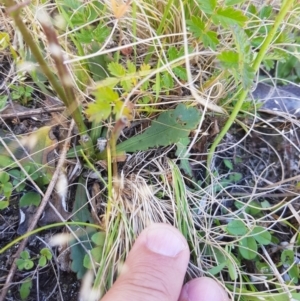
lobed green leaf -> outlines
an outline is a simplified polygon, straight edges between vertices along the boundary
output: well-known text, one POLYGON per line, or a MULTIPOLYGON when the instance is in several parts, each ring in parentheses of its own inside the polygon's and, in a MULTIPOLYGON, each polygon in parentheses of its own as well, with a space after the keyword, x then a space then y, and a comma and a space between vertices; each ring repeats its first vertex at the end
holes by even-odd
POLYGON ((231 7, 227 7, 225 8, 221 7, 216 10, 212 16, 212 21, 213 21, 215 25, 217 25, 221 24, 223 27, 228 28, 231 26, 235 26, 238 25, 242 27, 248 19, 242 12, 231 7))

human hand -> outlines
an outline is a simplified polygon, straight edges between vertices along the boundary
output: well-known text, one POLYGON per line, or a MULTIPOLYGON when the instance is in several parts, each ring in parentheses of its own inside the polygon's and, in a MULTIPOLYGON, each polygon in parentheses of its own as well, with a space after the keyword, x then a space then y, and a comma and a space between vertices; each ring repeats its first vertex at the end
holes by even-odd
POLYGON ((152 224, 141 233, 130 252, 124 265, 121 274, 107 294, 103 297, 102 301, 168 301, 229 301, 227 294, 219 284, 212 279, 204 277, 192 280, 187 283, 182 287, 183 281, 187 268, 190 252, 186 240, 178 230, 171 226, 164 224, 152 224))

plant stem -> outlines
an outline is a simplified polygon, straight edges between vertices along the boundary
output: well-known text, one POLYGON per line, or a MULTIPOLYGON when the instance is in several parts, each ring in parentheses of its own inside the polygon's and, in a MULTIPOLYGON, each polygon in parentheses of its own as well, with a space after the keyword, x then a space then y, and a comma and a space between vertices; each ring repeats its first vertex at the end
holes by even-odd
POLYGON ((82 226, 94 228, 98 229, 103 232, 103 228, 101 226, 94 224, 83 222, 60 222, 58 223, 51 224, 41 227, 40 227, 29 232, 27 232, 23 235, 18 237, 0 249, 0 254, 2 254, 7 250, 21 241, 27 237, 28 237, 35 234, 45 230, 57 227, 63 227, 69 225, 82 226))
MULTIPOLYGON (((39 48, 35 42, 30 32, 23 22, 21 18, 20 10, 22 6, 18 6, 14 1, 8 0, 3 0, 7 8, 17 27, 21 33, 24 40, 30 49, 32 53, 39 65, 43 73, 44 73, 53 89, 55 91, 66 106, 69 113, 74 120, 78 128, 80 134, 86 136, 82 143, 85 149, 89 154, 93 154, 93 147, 92 140, 88 137, 87 132, 88 130, 84 123, 82 115, 76 102, 74 98, 74 94, 71 90, 71 87, 66 88, 65 86, 57 81, 55 76, 45 60, 39 48)), ((56 64, 56 66, 58 69, 63 67, 56 64)))
MULTIPOLYGON (((259 69, 260 65, 274 38, 279 27, 289 11, 293 4, 293 0, 284 1, 280 10, 274 22, 274 24, 263 43, 258 54, 255 59, 252 67, 255 73, 257 73, 259 69)), ((241 108, 243 103, 247 96, 250 90, 250 88, 243 90, 239 89, 236 95, 240 95, 232 112, 224 126, 219 134, 214 141, 209 151, 207 161, 207 174, 209 170, 210 170, 213 156, 216 149, 219 144, 230 128, 234 122, 241 108)))
MULTIPOLYGON (((172 5, 174 0, 168 0, 168 2, 164 10, 164 15, 163 13, 162 20, 160 22, 159 26, 156 32, 157 32, 157 36, 161 35, 162 31, 164 26, 166 26, 166 20, 171 10, 170 11, 171 5, 172 5)), ((145 59, 144 62, 146 64, 148 64, 152 55, 152 53, 155 47, 154 46, 150 46, 152 47, 149 47, 148 54, 145 59)))

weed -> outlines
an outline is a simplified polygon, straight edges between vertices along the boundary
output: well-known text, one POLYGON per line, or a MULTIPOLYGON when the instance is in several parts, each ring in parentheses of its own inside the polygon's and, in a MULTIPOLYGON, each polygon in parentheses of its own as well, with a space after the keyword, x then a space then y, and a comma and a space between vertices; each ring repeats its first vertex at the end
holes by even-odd
POLYGON ((26 105, 30 99, 33 91, 33 88, 29 86, 24 86, 10 85, 11 95, 11 99, 14 100, 18 100, 24 105, 26 105))
MULTIPOLYGON (((17 267, 20 271, 25 270, 32 270, 35 264, 34 260, 38 259, 38 266, 42 268, 42 267, 46 266, 47 262, 51 260, 52 258, 52 252, 48 248, 44 248, 40 250, 40 254, 35 258, 31 258, 29 253, 30 252, 26 251, 21 252, 20 257, 20 258, 16 260, 16 263, 17 267)), ((26 278, 22 283, 19 289, 21 299, 26 300, 30 293, 31 288, 33 283, 31 278, 26 278)))
MULTIPOLYGON (((16 4, 3 0, 21 34, 20 43, 27 45, 16 50, 10 34, 0 31, 0 50, 7 50, 15 62, 32 60, 40 67, 27 70, 36 86, 45 94, 56 94, 67 108, 65 115, 75 120, 80 142, 70 149, 68 159, 77 158, 76 169, 79 165, 90 172, 73 172, 78 178, 72 210, 73 223, 69 229, 74 237, 69 243, 73 271, 81 279, 88 269, 94 271, 95 281, 89 285, 98 297, 110 287, 135 238, 150 222, 167 222, 176 225, 187 239, 192 251, 188 275, 198 276, 204 274, 218 278, 232 294, 243 300, 286 300, 291 293, 297 301, 296 286, 299 276, 295 250, 280 249, 280 258, 275 265, 268 254, 279 242, 275 219, 295 230, 282 214, 279 219, 276 214, 292 204, 274 206, 260 199, 259 181, 266 181, 265 173, 275 166, 258 171, 257 166, 245 166, 242 158, 239 162, 243 169, 250 168, 253 179, 246 178, 236 167, 238 160, 223 155, 221 165, 226 175, 215 167, 216 151, 225 153, 237 145, 222 145, 233 123, 247 117, 260 118, 256 111, 261 107, 248 98, 257 81, 273 72, 279 78, 277 82, 298 81, 299 38, 295 29, 298 23, 298 6, 292 1, 283 1, 281 8, 270 5, 259 6, 246 0, 148 1, 118 2, 66 0, 55 0, 55 4, 36 1, 42 6, 16 4), (201 183, 195 176, 195 165, 203 170, 207 165, 207 179, 201 183), (214 142, 210 136, 210 125, 206 129, 207 117, 216 119, 213 136, 218 135, 214 142), (264 284, 272 283, 276 289, 261 290, 254 279, 266 279, 264 284), (289 293, 281 275, 295 285, 289 293), (104 139, 108 143, 99 149, 96 142, 104 139), (96 183, 101 193, 90 196, 96 183), (32 21, 29 27, 25 26, 23 15, 32 21), (227 118, 224 127, 220 118, 227 118), (102 200, 94 204, 100 194, 102 200), (131 121, 134 126, 126 130, 131 121), (200 137, 208 138, 204 144, 200 137), (86 164, 78 163, 82 158, 86 164), (254 193, 248 193, 249 186, 254 193), (239 192, 244 189, 246 196, 239 192)), ((1 138, 0 181, 1 209, 7 207, 13 192, 22 193, 19 206, 40 205, 40 195, 27 189, 27 183, 31 182, 44 189, 51 179, 54 168, 50 163, 50 151, 57 150, 57 143, 49 138, 50 127, 43 127, 27 137, 1 138)), ((9 86, 12 101, 18 100, 25 106, 33 97, 33 90, 22 81, 9 86)), ((32 259, 25 250, 18 260, 19 269, 32 269, 37 258, 32 259)), ((28 278, 22 283, 20 293, 23 300, 30 294, 32 280, 28 278)), ((51 258, 49 250, 40 250, 39 265, 43 266, 51 258)), ((6 106, 9 97, 3 93, 0 97, 0 111, 6 106)), ((254 129, 244 122, 243 127, 247 135, 254 129)), ((66 161, 66 169, 70 169, 71 163, 66 161)), ((294 248, 300 245, 291 241, 294 248)))
POLYGON ((10 177, 8 173, 1 171, 0 176, 0 192, 1 196, 0 209, 2 209, 6 208, 9 204, 9 199, 12 193, 13 187, 12 183, 10 181, 10 177))

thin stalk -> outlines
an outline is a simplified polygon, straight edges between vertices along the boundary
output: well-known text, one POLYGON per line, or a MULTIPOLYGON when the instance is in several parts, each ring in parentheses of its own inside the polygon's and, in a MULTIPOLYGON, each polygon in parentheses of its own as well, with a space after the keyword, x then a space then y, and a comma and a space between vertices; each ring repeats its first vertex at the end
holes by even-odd
POLYGON ((112 160, 110 144, 108 142, 107 147, 107 170, 108 176, 107 174, 108 180, 108 188, 107 186, 108 193, 107 202, 107 206, 105 214, 105 221, 106 229, 108 229, 109 220, 112 206, 112 190, 113 184, 112 165, 112 160))
POLYGON ((44 59, 38 47, 34 42, 31 34, 27 28, 24 24, 20 16, 19 8, 13 11, 12 10, 15 5, 16 4, 12 1, 8 0, 4 0, 5 5, 8 9, 11 8, 10 14, 19 30, 21 33, 24 39, 41 68, 43 72, 48 79, 50 83, 53 88, 57 93, 61 99, 62 101, 65 97, 64 91, 63 89, 59 83, 57 82, 55 77, 48 65, 46 61, 44 59))
MULTIPOLYGON (((293 0, 284 1, 280 10, 275 20, 274 24, 272 28, 268 34, 261 47, 259 52, 254 61, 252 67, 257 74, 262 61, 272 42, 280 25, 288 13, 293 4, 293 0)), ((209 171, 211 166, 212 160, 215 150, 234 122, 250 90, 250 88, 243 90, 239 90, 236 95, 240 95, 239 96, 238 100, 232 112, 224 126, 219 134, 214 141, 209 151, 207 161, 207 172, 209 171)))
POLYGON ((0 250, 0 254, 4 253, 7 250, 21 241, 25 238, 45 230, 57 227, 61 227, 69 225, 73 225, 89 227, 98 229, 102 231, 103 231, 103 228, 101 226, 94 224, 83 222, 60 222, 58 223, 50 224, 33 230, 29 232, 27 232, 23 235, 19 237, 18 237, 9 243, 1 249, 0 250))
POLYGON ((90 161, 81 148, 81 154, 83 158, 87 163, 88 167, 97 175, 102 182, 105 187, 107 188, 108 186, 104 179, 103 179, 101 175, 97 169, 95 167, 90 161))
MULTIPOLYGON (((133 42, 135 43, 137 39, 136 40, 137 34, 137 21, 136 23, 137 17, 137 6, 135 1, 133 1, 132 6, 132 15, 133 21, 132 26, 133 38, 133 42)), ((134 51, 134 64, 136 65, 137 52, 137 48, 135 44, 133 47, 134 51)))
MULTIPOLYGON (((92 140, 88 137, 87 132, 88 130, 84 123, 83 118, 78 105, 76 103, 74 94, 70 85, 65 85, 66 81, 62 79, 62 84, 57 81, 55 76, 45 60, 39 48, 35 42, 30 32, 23 22, 21 18, 20 11, 23 5, 17 5, 14 1, 8 0, 3 0, 6 6, 9 13, 14 20, 15 24, 21 33, 24 40, 28 46, 43 72, 47 78, 54 91, 55 91, 66 106, 69 113, 71 115, 75 122, 81 135, 85 136, 82 142, 84 148, 89 154, 93 154, 93 147, 92 140)), ((56 54, 52 56, 56 64, 60 76, 66 77, 67 69, 63 62, 57 62, 61 59, 56 54)), ((51 37, 50 43, 56 44, 57 38, 54 32, 49 28, 43 26, 46 34, 48 33, 47 37, 51 37)))
MULTIPOLYGON (((160 36, 162 32, 163 28, 166 24, 166 21, 169 14, 171 10, 170 9, 172 4, 174 0, 168 0, 168 2, 164 10, 164 15, 162 17, 161 21, 157 30, 157 36, 160 36)), ((148 55, 146 57, 144 61, 145 64, 148 64, 152 55, 153 49, 154 51, 154 46, 151 46, 148 51, 148 55)))
MULTIPOLYGON (((112 250, 112 247, 114 243, 118 236, 120 222, 121 218, 121 214, 119 213, 115 219, 114 222, 113 226, 109 234, 108 231, 108 227, 106 230, 106 234, 105 251, 103 252, 103 256, 94 282, 93 289, 97 291, 100 287, 105 289, 109 289, 111 287, 103 287, 101 286, 101 282, 104 278, 108 276, 109 275, 104 275, 104 270, 105 266, 111 265, 111 269, 115 268, 113 262, 107 262, 110 254, 112 250)), ((106 285, 107 285, 109 280, 107 278, 106 285)))

